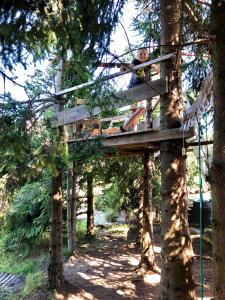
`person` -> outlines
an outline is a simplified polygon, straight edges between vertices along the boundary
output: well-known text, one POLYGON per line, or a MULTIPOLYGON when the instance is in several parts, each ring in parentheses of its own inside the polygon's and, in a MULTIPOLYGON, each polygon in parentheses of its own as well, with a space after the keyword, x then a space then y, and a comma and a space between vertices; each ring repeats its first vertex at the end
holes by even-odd
MULTIPOLYGON (((120 127, 121 132, 131 131, 134 130, 139 118, 143 113, 144 109, 142 108, 137 108, 137 104, 135 103, 130 106, 130 113, 129 117, 125 121, 124 125, 120 127)), ((145 82, 147 70, 146 68, 141 68, 132 73, 129 84, 128 85, 128 89, 130 89, 139 85, 145 82)), ((148 59, 149 54, 147 48, 142 48, 138 50, 136 59, 135 57, 130 66, 131 67, 141 64, 147 61, 148 59)), ((125 70, 126 67, 121 67, 121 71, 125 70)))
MULTIPOLYGON (((141 84, 142 83, 144 83, 146 76, 146 68, 141 68, 134 72, 132 73, 131 78, 129 83, 128 88, 129 89, 141 84)), ((134 59, 131 64, 130 67, 134 67, 135 66, 143 63, 147 61, 148 59, 149 54, 147 48, 142 48, 138 50, 137 54, 137 58, 134 59)))

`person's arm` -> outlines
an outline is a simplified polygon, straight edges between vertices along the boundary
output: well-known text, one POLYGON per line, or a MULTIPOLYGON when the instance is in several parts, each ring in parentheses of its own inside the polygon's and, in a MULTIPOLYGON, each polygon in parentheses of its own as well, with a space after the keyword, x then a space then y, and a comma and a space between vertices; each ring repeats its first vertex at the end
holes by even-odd
POLYGON ((129 70, 130 64, 129 67, 125 65, 123 65, 120 67, 120 71, 123 72, 130 70, 130 68, 129 70))
POLYGON ((158 74, 160 73, 160 68, 159 64, 152 64, 151 67, 152 70, 158 74))
POLYGON ((136 59, 135 59, 131 62, 132 63, 127 66, 125 65, 121 66, 120 71, 127 71, 131 69, 135 66, 141 63, 140 62, 140 61, 136 59))

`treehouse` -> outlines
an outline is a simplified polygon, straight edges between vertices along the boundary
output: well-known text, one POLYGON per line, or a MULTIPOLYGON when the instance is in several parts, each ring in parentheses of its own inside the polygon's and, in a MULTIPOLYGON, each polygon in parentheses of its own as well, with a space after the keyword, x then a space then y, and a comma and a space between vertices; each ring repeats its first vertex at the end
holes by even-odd
MULTIPOLYGON (((100 136, 104 146, 109 148, 109 154, 112 148, 116 149, 118 155, 137 155, 142 154, 145 149, 158 149, 161 141, 191 138, 193 143, 195 134, 193 127, 196 125, 191 120, 200 112, 210 105, 211 98, 209 94, 211 79, 211 74, 206 79, 203 90, 195 104, 184 113, 184 120, 182 128, 175 128, 164 130, 160 130, 160 123, 159 116, 151 121, 151 129, 144 121, 145 107, 140 106, 132 110, 127 114, 102 118, 98 117, 100 113, 105 111, 109 112, 115 109, 120 109, 131 105, 135 103, 139 103, 147 99, 151 99, 152 110, 153 112, 158 103, 158 96, 163 95, 168 92, 168 87, 167 78, 159 78, 150 80, 135 87, 112 94, 110 101, 106 108, 98 107, 90 108, 87 104, 85 99, 77 99, 76 106, 67 110, 60 111, 56 111, 53 117, 52 126, 53 128, 66 125, 72 128, 73 135, 70 134, 67 142, 70 143, 77 141, 93 140, 100 136)), ((163 61, 175 58, 173 53, 146 62, 136 66, 129 70, 108 75, 100 80, 104 81, 121 76, 130 72, 134 72, 139 69, 145 67, 149 67, 153 64, 157 64, 163 61)), ((94 85, 96 81, 92 81, 64 90, 58 90, 56 96, 60 99, 64 94, 75 91, 88 86, 94 85)))

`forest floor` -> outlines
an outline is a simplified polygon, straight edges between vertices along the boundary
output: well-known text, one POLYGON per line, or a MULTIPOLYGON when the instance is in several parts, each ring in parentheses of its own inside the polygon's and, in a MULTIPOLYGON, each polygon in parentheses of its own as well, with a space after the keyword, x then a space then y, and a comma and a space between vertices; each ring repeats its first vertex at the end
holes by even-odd
MULTIPOLYGON (((79 255, 76 257, 71 257, 64 265, 66 283, 62 289, 55 294, 55 300, 93 300, 97 299, 102 300, 123 300, 127 299, 156 300, 159 288, 160 274, 151 272, 143 277, 137 274, 136 269, 140 260, 140 250, 135 246, 133 234, 127 234, 127 228, 122 228, 118 229, 114 228, 105 229, 100 232, 97 238, 79 245, 79 255)), ((212 296, 212 252, 211 245, 207 242, 203 240, 203 255, 204 277, 204 299, 210 300, 212 296)), ((194 265, 193 271, 196 283, 196 294, 200 298, 200 275, 199 240, 199 236, 195 235, 193 238, 193 246, 195 254, 194 265)), ((157 262, 160 267, 160 239, 159 228, 156 227, 155 238, 155 253, 157 262)))

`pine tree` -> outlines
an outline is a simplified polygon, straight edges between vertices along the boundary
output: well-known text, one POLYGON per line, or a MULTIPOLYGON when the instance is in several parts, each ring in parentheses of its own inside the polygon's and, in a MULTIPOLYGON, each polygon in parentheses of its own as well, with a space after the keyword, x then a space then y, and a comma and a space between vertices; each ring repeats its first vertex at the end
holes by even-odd
MULTIPOLYGON (((194 290, 195 286, 191 270, 193 253, 188 225, 187 202, 187 197, 185 183, 185 157, 182 156, 182 140, 169 140, 161 142, 160 148, 161 160, 161 186, 162 208, 162 249, 161 253, 162 257, 162 264, 160 290, 158 299, 163 300, 168 300, 181 299, 186 300, 195 299, 195 294, 194 290)), ((161 53, 164 54, 176 51, 177 55, 177 61, 169 60, 161 64, 161 77, 168 77, 169 92, 160 98, 161 130, 168 129, 180 126, 179 118, 180 116, 180 105, 182 104, 179 47, 181 26, 180 26, 182 7, 182 1, 161 0, 161 44, 163 45, 161 53)))
POLYGON ((224 22, 225 14, 225 3, 222 1, 212 0, 211 21, 211 35, 215 37, 212 41, 212 53, 213 75, 214 112, 214 124, 213 147, 213 158, 211 170, 212 198, 212 212, 213 234, 212 233, 213 241, 213 260, 214 296, 216 300, 220 300, 225 299, 225 254, 224 250, 225 238, 225 190, 224 186, 225 180, 225 141, 224 137, 225 129, 224 117, 225 111, 225 68, 224 64, 225 48, 224 40, 225 32, 225 26, 224 22))

